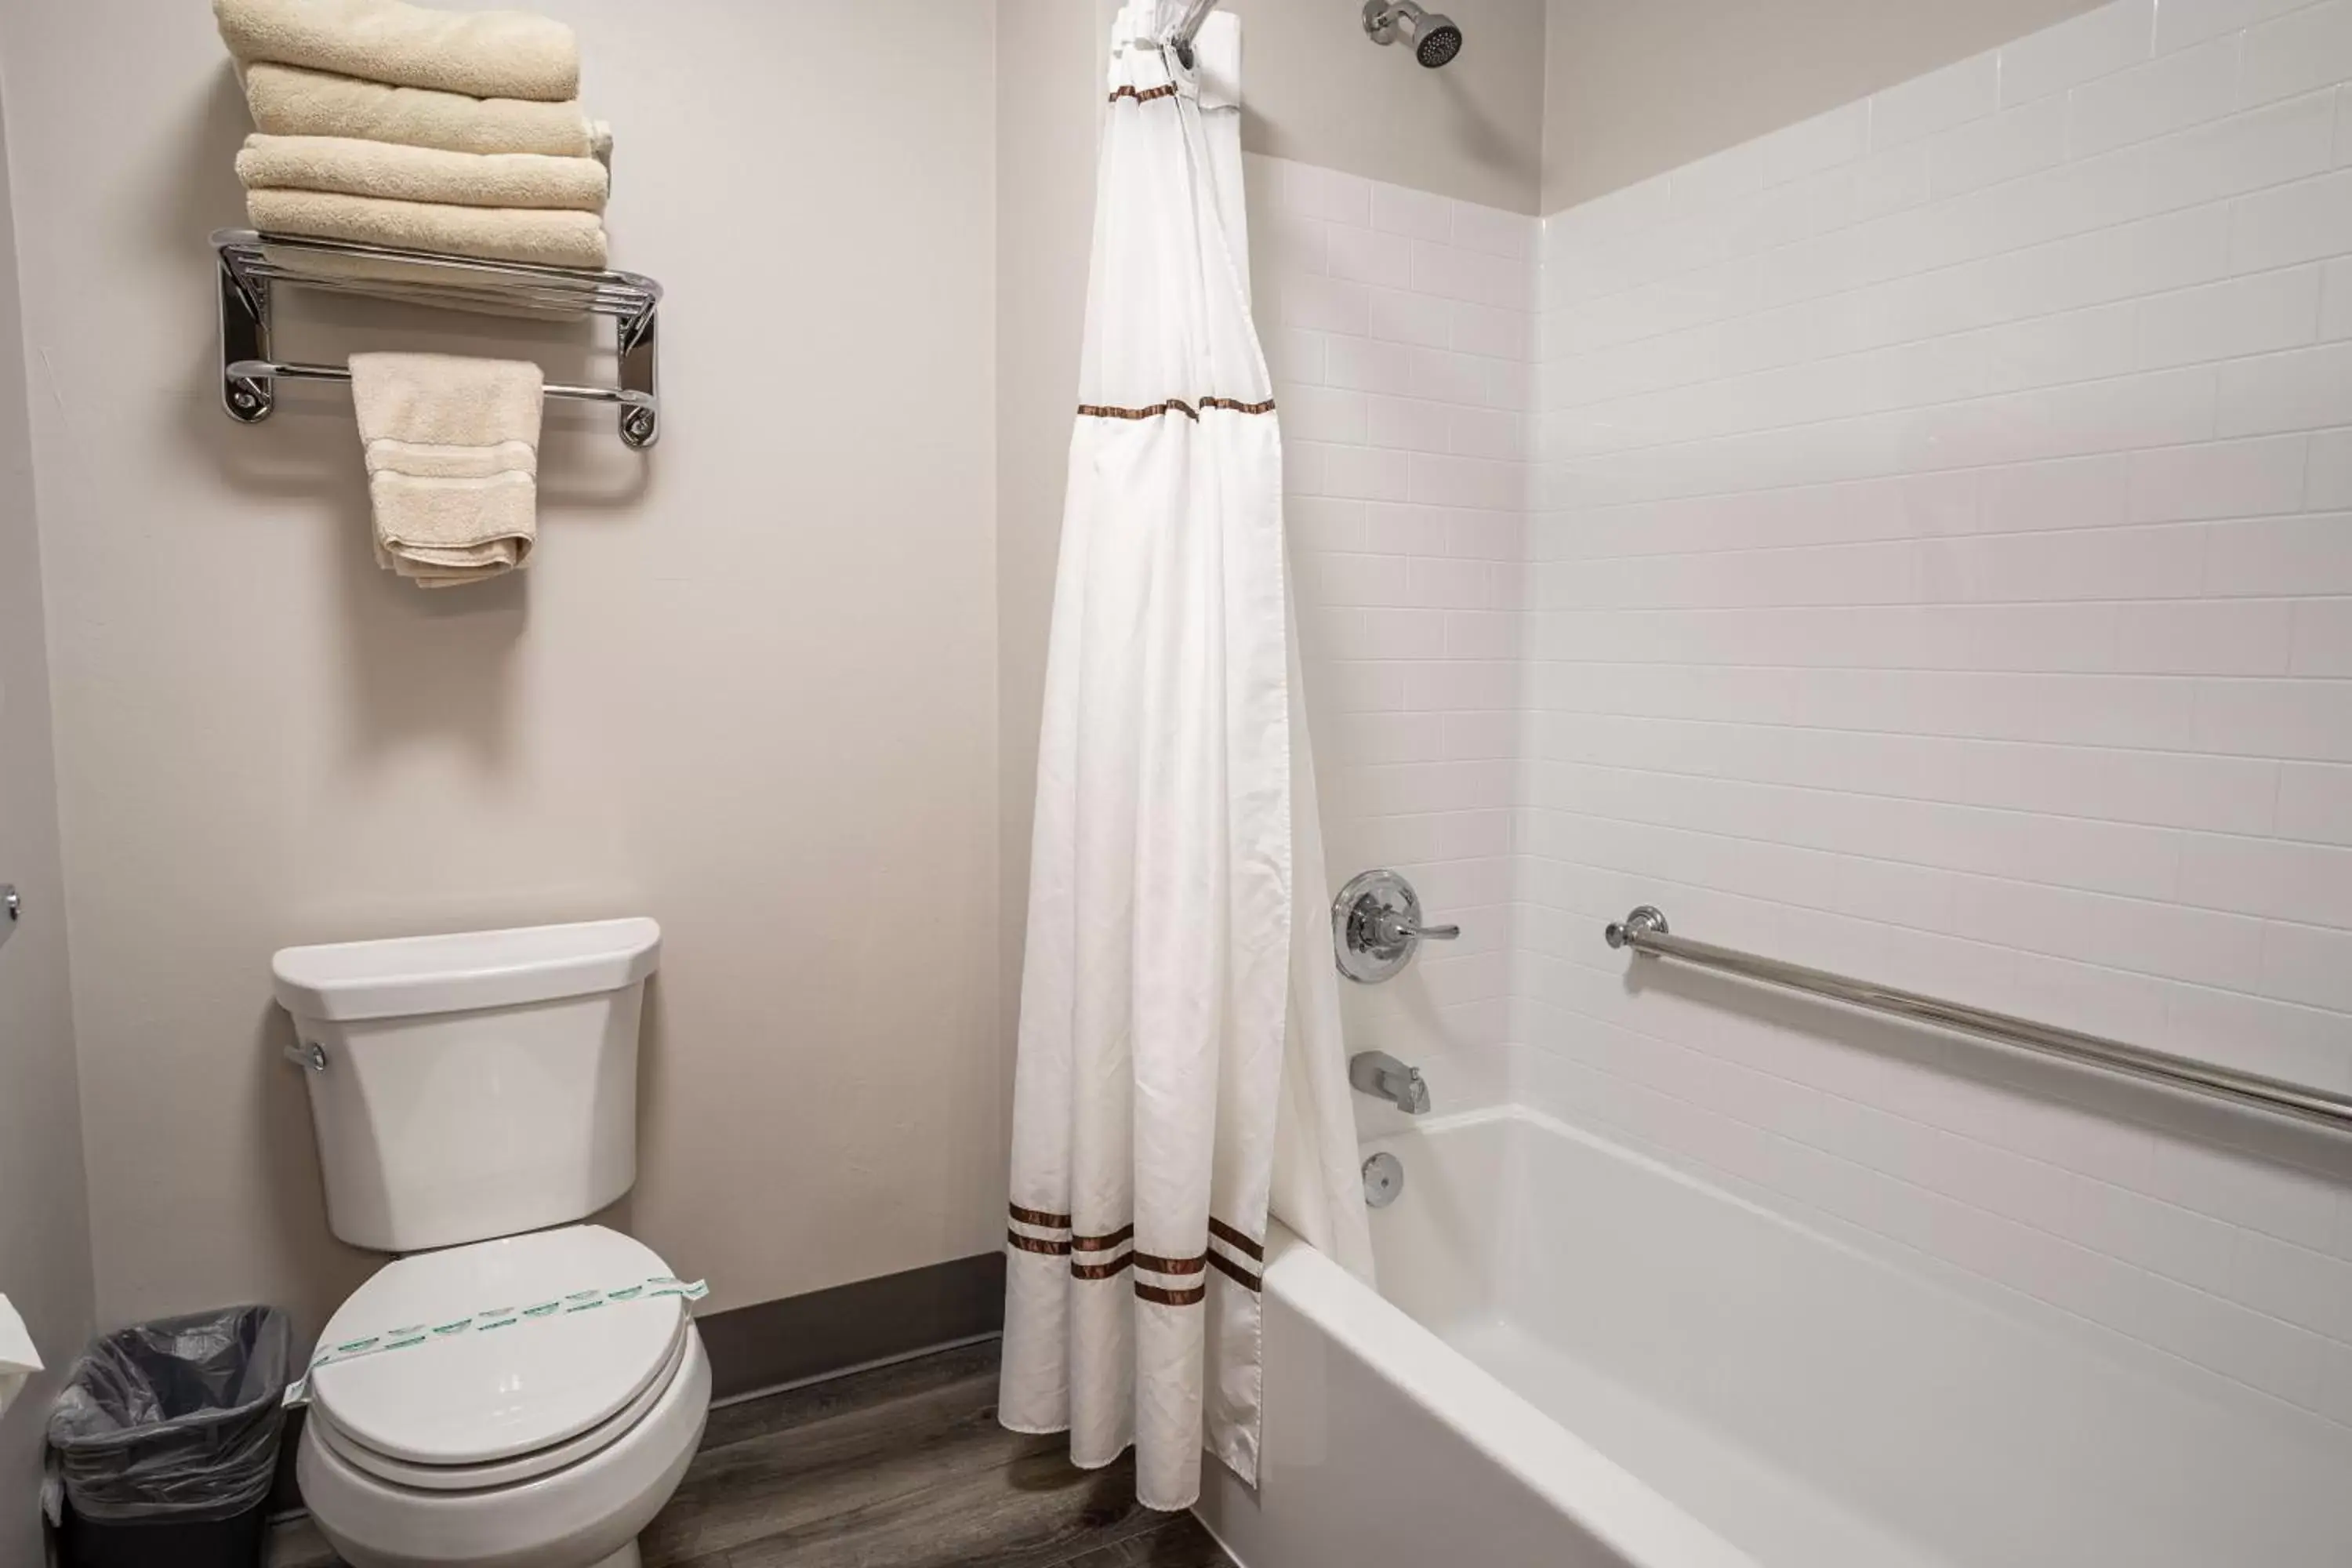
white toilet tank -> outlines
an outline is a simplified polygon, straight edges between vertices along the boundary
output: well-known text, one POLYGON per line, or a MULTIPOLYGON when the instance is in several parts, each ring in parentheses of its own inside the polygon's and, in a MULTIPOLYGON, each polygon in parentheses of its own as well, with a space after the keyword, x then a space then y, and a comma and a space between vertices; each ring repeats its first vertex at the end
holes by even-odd
POLYGON ((286 949, 273 957, 276 996, 293 1016, 307 1080, 331 1230, 346 1242, 376 1250, 413 1253, 579 1221, 624 1194, 635 1181, 637 1057, 644 984, 657 964, 660 931, 655 921, 640 919, 286 949))

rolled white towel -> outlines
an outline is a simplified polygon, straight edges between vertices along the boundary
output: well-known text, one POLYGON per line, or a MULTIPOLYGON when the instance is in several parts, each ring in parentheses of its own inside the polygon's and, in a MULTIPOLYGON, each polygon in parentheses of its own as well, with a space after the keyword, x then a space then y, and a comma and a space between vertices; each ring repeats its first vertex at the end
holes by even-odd
POLYGON ((232 56, 241 62, 268 61, 386 83, 493 98, 563 101, 578 97, 579 62, 576 38, 570 27, 550 18, 513 11, 441 12, 390 0, 213 0, 218 29, 232 56))
POLYGON ((255 126, 267 135, 351 138, 485 154, 522 153, 577 157, 595 154, 594 128, 577 100, 552 102, 495 97, 485 98, 378 82, 268 62, 247 65, 240 73, 255 126))
POLYGON ((552 157, 526 153, 469 153, 338 137, 282 137, 257 134, 248 137, 236 162, 237 174, 247 190, 287 189, 481 207, 542 208, 602 213, 609 181, 605 166, 592 157, 552 157))

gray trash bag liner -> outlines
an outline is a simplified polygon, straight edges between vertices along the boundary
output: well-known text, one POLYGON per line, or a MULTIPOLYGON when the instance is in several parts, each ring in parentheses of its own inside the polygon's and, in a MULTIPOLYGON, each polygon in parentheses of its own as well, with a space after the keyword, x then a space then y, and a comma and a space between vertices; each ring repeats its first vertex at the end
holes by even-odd
POLYGON ((50 1417, 47 1436, 75 1513, 91 1521, 229 1519, 259 1505, 271 1488, 284 1417, 281 1401, 290 1371, 291 1327, 285 1314, 271 1307, 242 1307, 161 1321, 118 1331, 92 1342, 50 1417))

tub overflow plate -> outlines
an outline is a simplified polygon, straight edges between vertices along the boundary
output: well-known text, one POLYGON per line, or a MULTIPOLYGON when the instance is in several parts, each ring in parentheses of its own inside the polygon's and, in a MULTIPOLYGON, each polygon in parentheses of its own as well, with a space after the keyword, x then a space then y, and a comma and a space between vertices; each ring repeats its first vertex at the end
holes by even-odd
POLYGON ((1381 1209, 1390 1205, 1402 1194, 1406 1175, 1402 1163, 1393 1153, 1382 1152, 1375 1153, 1365 1160, 1361 1167, 1366 1204, 1371 1208, 1381 1209))

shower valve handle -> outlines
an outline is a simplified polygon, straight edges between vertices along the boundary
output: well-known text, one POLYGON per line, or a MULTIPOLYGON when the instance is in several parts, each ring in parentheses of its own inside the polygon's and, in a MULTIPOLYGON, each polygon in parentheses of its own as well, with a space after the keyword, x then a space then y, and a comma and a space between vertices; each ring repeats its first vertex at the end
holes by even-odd
POLYGON ((1453 923, 1425 926, 1391 913, 1378 917, 1381 932, 1394 940, 1413 941, 1456 941, 1461 936, 1461 926, 1453 923))
POLYGON ((1423 923, 1419 898, 1402 875, 1386 869, 1366 872, 1349 880, 1333 904, 1335 953, 1341 973, 1351 980, 1370 984, 1387 980, 1406 967, 1423 941, 1453 941, 1461 937, 1459 925, 1423 923))

